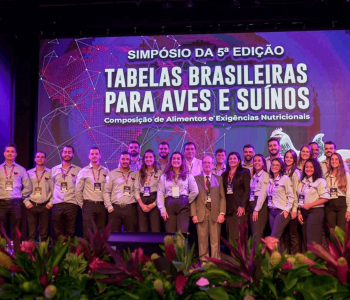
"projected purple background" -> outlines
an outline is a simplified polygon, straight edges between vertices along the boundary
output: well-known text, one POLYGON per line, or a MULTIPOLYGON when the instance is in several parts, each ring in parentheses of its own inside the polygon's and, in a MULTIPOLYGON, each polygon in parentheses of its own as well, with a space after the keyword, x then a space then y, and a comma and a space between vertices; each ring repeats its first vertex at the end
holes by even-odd
POLYGON ((11 113, 12 115, 11 106, 11 62, 12 58, 9 49, 10 47, 7 41, 0 36, 0 103, 1 107, 0 122, 0 149, 3 150, 7 144, 11 141, 12 137, 11 135, 12 133, 11 126, 12 128, 11 119, 11 113))
MULTIPOLYGON (((213 152, 218 148, 224 148, 228 151, 241 151, 244 144, 250 143, 254 145, 257 153, 267 154, 266 141, 271 135, 281 138, 282 150, 299 149, 301 145, 314 139, 335 141, 339 149, 350 149, 347 134, 350 123, 349 104, 350 42, 349 31, 325 31, 320 32, 294 32, 193 35, 135 37, 118 37, 44 40, 41 44, 40 56, 38 129, 38 149, 47 151, 50 167, 60 162, 59 148, 65 144, 72 144, 76 149, 77 163, 84 165, 88 163, 87 154, 91 145, 100 147, 104 162, 111 169, 116 167, 119 153, 125 149, 129 140, 139 140, 143 150, 150 148, 156 149, 159 142, 164 140, 170 143, 172 151, 181 150, 184 143, 191 140, 197 144, 197 157, 213 152), (166 51, 160 50, 166 50, 178 58, 165 57, 166 51), (143 55, 143 59, 137 59, 136 54, 143 55), (200 56, 201 50, 208 55, 200 56)), ((342 158, 350 160, 350 151, 345 151, 342 158)))

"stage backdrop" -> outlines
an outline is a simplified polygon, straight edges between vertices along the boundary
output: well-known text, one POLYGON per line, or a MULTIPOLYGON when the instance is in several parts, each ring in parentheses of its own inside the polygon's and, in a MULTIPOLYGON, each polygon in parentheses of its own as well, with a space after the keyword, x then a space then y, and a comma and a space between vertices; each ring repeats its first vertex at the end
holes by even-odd
POLYGON ((11 81, 12 83, 11 73, 12 65, 11 45, 9 41, 5 37, 0 36, 0 105, 1 109, 0 118, 0 145, 1 161, 3 161, 3 157, 2 154, 4 150, 5 146, 13 140, 12 115, 13 114, 12 109, 13 109, 12 102, 11 88, 12 88, 11 81))
POLYGON ((320 144, 322 160, 324 144, 327 140, 335 141, 344 159, 350 160, 350 111, 350 40, 349 31, 306 31, 298 32, 253 33, 114 37, 45 40, 41 41, 40 58, 37 148, 47 152, 50 166, 60 163, 60 148, 66 144, 74 145, 76 152, 75 164, 88 165, 88 151, 91 146, 97 146, 101 149, 103 161, 110 170, 116 167, 119 153, 127 148, 128 140, 138 140, 143 151, 150 148, 157 150, 158 143, 165 140, 169 143, 172 151, 182 151, 184 142, 193 141, 197 146, 197 157, 201 157, 206 153, 212 154, 218 148, 241 152, 244 144, 254 144, 257 153, 267 154, 267 138, 274 136, 280 138, 283 153, 289 149, 299 150, 302 144, 315 140, 320 144))

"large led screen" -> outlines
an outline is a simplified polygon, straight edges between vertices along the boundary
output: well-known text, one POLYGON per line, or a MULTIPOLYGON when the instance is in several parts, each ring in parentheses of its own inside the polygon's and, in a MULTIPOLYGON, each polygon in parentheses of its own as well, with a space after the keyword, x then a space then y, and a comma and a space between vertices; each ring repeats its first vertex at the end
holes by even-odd
POLYGON ((157 150, 159 142, 168 141, 172 151, 182 150, 184 142, 193 141, 197 147, 197 157, 213 153, 218 148, 241 152, 244 145, 249 143, 255 146, 256 153, 267 154, 267 138, 274 136, 279 138, 283 152, 294 148, 297 152, 302 144, 317 140, 323 157, 323 142, 330 140, 335 142, 344 159, 350 159, 350 109, 350 40, 349 31, 331 31, 178 35, 89 38, 42 40, 40 51, 37 150, 47 151, 50 166, 60 163, 60 148, 68 143, 75 147, 77 162, 85 166, 88 162, 88 150, 93 146, 100 147, 104 162, 109 169, 116 168, 119 153, 126 149, 129 141, 136 140, 141 144, 142 152, 150 148, 157 150))

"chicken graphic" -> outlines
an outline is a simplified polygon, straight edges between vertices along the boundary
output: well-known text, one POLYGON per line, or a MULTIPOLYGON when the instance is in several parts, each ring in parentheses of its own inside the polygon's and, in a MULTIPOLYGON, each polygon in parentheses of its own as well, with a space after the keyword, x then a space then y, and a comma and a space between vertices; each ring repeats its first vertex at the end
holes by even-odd
MULTIPOLYGON (((272 133, 270 137, 272 138, 272 137, 276 138, 280 141, 281 151, 280 151, 282 155, 283 155, 290 149, 294 150, 297 154, 298 156, 300 151, 295 148, 291 139, 288 134, 284 133, 282 128, 276 128, 272 133)), ((318 157, 319 161, 322 161, 326 159, 325 155, 324 154, 324 145, 323 138, 324 134, 323 133, 319 133, 314 136, 312 142, 316 142, 319 146, 320 151, 318 157)), ((350 166, 350 150, 348 149, 340 149, 336 151, 342 156, 343 160, 350 166)), ((308 143, 307 141, 304 143, 308 143)))

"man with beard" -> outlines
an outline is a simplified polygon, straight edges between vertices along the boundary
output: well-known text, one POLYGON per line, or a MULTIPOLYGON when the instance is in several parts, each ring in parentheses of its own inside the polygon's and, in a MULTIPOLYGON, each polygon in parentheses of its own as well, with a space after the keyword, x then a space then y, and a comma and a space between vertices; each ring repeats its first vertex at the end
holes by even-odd
POLYGON ((193 142, 189 142, 184 145, 184 152, 185 160, 187 164, 189 172, 194 176, 200 175, 202 172, 202 161, 199 159, 195 158, 196 152, 196 147, 194 143, 193 142))
POLYGON ((21 211, 22 199, 28 198, 32 191, 32 183, 25 169, 14 161, 17 157, 16 144, 10 144, 5 147, 4 156, 6 161, 0 165, 0 216, 2 225, 6 231, 7 229, 8 218, 10 218, 11 226, 12 239, 14 239, 16 233, 16 229, 20 227, 22 210, 21 211))
POLYGON ((270 170, 271 164, 272 159, 277 158, 283 159, 282 160, 282 161, 284 160, 283 156, 280 153, 280 147, 279 140, 276 138, 270 138, 268 141, 268 149, 270 156, 266 158, 266 162, 267 172, 271 171, 270 170))
POLYGON ((130 154, 127 152, 122 152, 119 159, 119 167, 109 172, 106 179, 106 183, 103 192, 104 202, 109 214, 109 219, 112 220, 112 231, 121 232, 122 226, 123 224, 125 232, 133 232, 137 231, 137 209, 135 197, 135 189, 139 188, 135 183, 136 175, 137 174, 130 169, 130 154))
POLYGON ((130 155, 131 160, 130 163, 130 169, 134 172, 138 171, 141 167, 142 163, 142 159, 140 156, 140 144, 136 141, 130 141, 129 145, 128 146, 128 150, 127 150, 130 155))
POLYGON ((255 154, 255 151, 253 146, 249 144, 248 144, 243 147, 243 152, 244 160, 242 163, 242 167, 248 169, 249 169, 251 177, 253 176, 253 158, 255 154))
POLYGON ((159 157, 158 162, 161 169, 162 170, 164 171, 165 168, 168 163, 168 156, 170 152, 170 148, 168 143, 163 141, 163 142, 160 143, 158 147, 158 151, 159 157))
MULTIPOLYGON (((326 143, 325 141, 325 153, 326 159, 320 163, 322 170, 324 179, 326 177, 326 173, 329 171, 330 165, 330 159, 332 155, 332 154, 337 152, 335 143, 331 141, 327 141, 326 143)), ((347 173, 350 173, 350 171, 348 166, 346 162, 344 160, 344 168, 347 173)))
POLYGON ((75 187, 77 175, 81 168, 71 163, 74 156, 74 147, 67 145, 63 147, 61 154, 62 158, 62 163, 52 168, 53 199, 52 216, 52 220, 55 238, 55 241, 61 235, 73 238, 76 230, 76 224, 79 206, 75 196, 75 187))
POLYGON ((88 237, 88 229, 92 231, 93 227, 91 219, 95 222, 97 229, 102 232, 105 227, 107 215, 104 203, 103 194, 102 194, 106 180, 106 177, 109 171, 100 164, 101 155, 98 147, 92 147, 89 152, 89 156, 90 164, 80 170, 77 177, 76 186, 76 199, 83 212, 82 216, 83 224, 83 236, 86 240, 88 237))
POLYGON ((311 146, 313 154, 312 157, 313 158, 317 160, 318 160, 319 150, 319 145, 315 142, 310 142, 309 145, 311 146))
POLYGON ((217 149, 215 153, 215 156, 216 164, 213 169, 212 172, 214 174, 218 176, 221 176, 222 173, 226 171, 226 167, 225 163, 226 159, 226 151, 223 149, 217 149))
POLYGON ((52 206, 52 187, 51 170, 45 167, 46 159, 46 153, 42 151, 38 151, 35 156, 36 167, 28 171, 28 174, 31 180, 33 187, 33 191, 30 196, 28 200, 23 201, 28 210, 28 220, 29 238, 36 240, 37 234, 37 229, 39 224, 39 236, 43 242, 47 240, 49 229, 50 210, 52 206))

